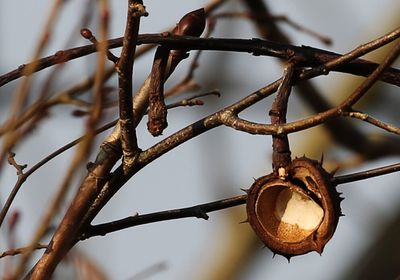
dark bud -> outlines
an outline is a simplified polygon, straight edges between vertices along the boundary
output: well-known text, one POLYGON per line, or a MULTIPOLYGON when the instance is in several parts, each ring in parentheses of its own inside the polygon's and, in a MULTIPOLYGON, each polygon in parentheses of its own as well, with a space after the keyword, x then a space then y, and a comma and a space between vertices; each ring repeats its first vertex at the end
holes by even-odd
POLYGON ((205 28, 206 23, 206 19, 205 10, 202 8, 188 13, 184 16, 182 18, 175 27, 172 32, 173 35, 182 35, 198 37, 202 34, 205 28))
POLYGON ((81 36, 85 38, 86 39, 90 40, 93 36, 92 32, 88 29, 86 28, 82 28, 80 31, 81 36))

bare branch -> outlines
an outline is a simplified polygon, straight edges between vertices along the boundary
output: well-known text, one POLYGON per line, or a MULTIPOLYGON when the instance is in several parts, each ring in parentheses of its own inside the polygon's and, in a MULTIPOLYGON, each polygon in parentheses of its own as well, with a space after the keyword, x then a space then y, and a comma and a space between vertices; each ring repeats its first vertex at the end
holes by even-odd
MULTIPOLYGON (((238 130, 244 131, 253 134, 263 134, 282 135, 286 133, 290 133, 315 126, 325 122, 330 119, 340 116, 342 112, 347 110, 364 95, 369 88, 373 85, 384 71, 398 56, 400 52, 400 42, 392 50, 382 63, 374 71, 351 95, 338 106, 321 113, 315 115, 302 120, 297 121, 285 124, 275 125, 262 124, 251 122, 241 119, 234 114, 238 112, 228 111, 222 113, 221 118, 224 124, 238 130)), ((310 75, 307 74, 314 71, 311 68, 310 72, 306 71, 299 77, 301 79, 310 75)), ((343 63, 342 59, 339 58, 337 63, 343 63)), ((325 67, 319 67, 322 69, 325 67)))
POLYGON ((94 236, 103 235, 113 232, 132 227, 145 224, 175 219, 194 217, 208 220, 208 216, 207 213, 237 206, 245 203, 246 201, 247 195, 241 195, 235 197, 219 200, 212 202, 184 208, 169 210, 147 214, 141 215, 136 215, 108 223, 98 225, 90 226, 84 234, 80 238, 83 240, 94 236))
POLYGON ((134 159, 139 149, 137 142, 134 121, 132 94, 133 65, 134 61, 139 25, 141 16, 147 16, 147 12, 146 12, 142 1, 128 0, 128 12, 121 56, 116 66, 119 79, 119 110, 121 133, 121 140, 123 155, 123 162, 127 169, 128 168, 133 165, 134 159))
MULTIPOLYGON (((342 55, 333 52, 304 46, 300 47, 291 45, 258 39, 249 40, 239 39, 202 38, 183 36, 167 36, 163 33, 159 34, 147 34, 139 35, 137 44, 158 44, 172 49, 201 50, 222 50, 226 51, 251 53, 258 55, 278 57, 287 59, 287 50, 294 51, 297 56, 303 56, 307 58, 300 66, 307 67, 313 67, 327 62, 342 55)), ((40 59, 37 63, 38 64, 36 72, 56 64, 61 63, 91 54, 97 51, 95 46, 91 45, 74 48, 57 52, 57 54, 40 59)), ((364 60, 356 60, 341 67, 331 70, 362 76, 368 76, 377 66, 377 64, 364 60)), ((393 41, 400 37, 400 28, 364 45, 364 50, 366 53, 376 49, 393 41)), ((389 68, 382 77, 382 81, 399 86, 400 86, 400 69, 389 68)), ((23 76, 23 68, 28 66, 24 66, 0 76, 0 86, 23 76)), ((106 41, 110 49, 122 46, 122 38, 117 38, 106 41)))
MULTIPOLYGON (((278 92, 269 112, 269 117, 270 115, 272 125, 278 125, 286 123, 287 104, 288 102, 291 89, 295 77, 294 75, 296 59, 292 58, 288 63, 285 68, 282 80, 280 85, 278 88, 278 92)), ((287 174, 287 169, 291 162, 291 153, 288 138, 286 134, 279 135, 273 135, 272 140, 273 143, 272 164, 274 172, 275 172, 281 176, 286 177, 288 173, 287 174), (281 170, 283 170, 283 175, 281 171, 281 170)))
POLYGON ((372 117, 365 113, 357 111, 352 111, 350 112, 342 112, 342 115, 361 120, 371 124, 377 127, 385 130, 391 133, 395 134, 400 135, 400 128, 395 126, 391 124, 386 123, 372 117))
MULTIPOLYGON (((8 250, 1 253, 0 254, 0 258, 3 258, 9 256, 13 256, 26 253, 29 249, 30 251, 30 247, 20 247, 22 248, 17 248, 8 250)), ((34 249, 36 250, 41 249, 46 249, 48 245, 46 244, 37 244, 34 249)))
POLYGON ((159 47, 156 52, 151 72, 151 76, 149 90, 149 102, 148 121, 147 126, 149 131, 153 136, 157 136, 161 135, 163 130, 167 127, 167 110, 164 99, 164 81, 167 68, 168 59, 169 55, 169 50, 161 47, 159 47))
POLYGON ((298 31, 303 32, 317 39, 321 42, 327 45, 331 45, 332 41, 329 37, 322 35, 317 32, 305 27, 291 19, 286 15, 269 15, 265 16, 264 14, 257 14, 242 12, 223 12, 212 15, 216 19, 223 18, 240 18, 254 20, 262 24, 269 24, 272 22, 277 22, 281 21, 286 23, 298 31))
POLYGON ((383 175, 392 173, 400 171, 400 163, 395 164, 376 168, 364 171, 346 175, 338 176, 334 177, 333 180, 335 184, 343 184, 361 180, 369 179, 370 178, 383 175))

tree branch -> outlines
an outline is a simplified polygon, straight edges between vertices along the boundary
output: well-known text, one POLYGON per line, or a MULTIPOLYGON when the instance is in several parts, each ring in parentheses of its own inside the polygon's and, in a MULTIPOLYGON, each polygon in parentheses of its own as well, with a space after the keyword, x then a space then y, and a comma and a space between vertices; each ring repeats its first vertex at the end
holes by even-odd
POLYGON ((247 195, 242 195, 234 197, 211 202, 197 205, 185 208, 175 209, 141 215, 136 215, 108 223, 91 226, 84 232, 80 238, 82 240, 95 236, 101 235, 105 235, 109 233, 132 227, 145 224, 169 220, 192 217, 208 220, 208 216, 207 213, 237 206, 245 203, 246 201, 247 195))
MULTIPOLYGON (((384 71, 400 54, 400 43, 397 43, 386 58, 360 86, 345 100, 338 106, 305 119, 285 124, 265 124, 255 123, 238 118, 235 113, 231 111, 227 111, 223 113, 221 119, 224 124, 238 130, 253 134, 264 134, 281 135, 298 131, 312 127, 323 123, 335 117, 339 117, 343 111, 349 110, 354 103, 358 101, 377 80, 384 71)), ((300 75, 300 79, 309 76, 308 73, 313 72, 313 70, 309 70, 300 75)), ((340 58, 338 65, 343 62, 340 58)))
MULTIPOLYGON (((160 34, 143 34, 138 36, 137 44, 157 44, 172 49, 201 50, 213 50, 251 53, 255 55, 269 56, 287 59, 287 51, 291 49, 296 55, 308 58, 299 66, 306 67, 313 67, 327 62, 342 55, 340 54, 316 48, 302 46, 302 47, 258 39, 233 39, 211 38, 201 38, 186 36, 166 36, 162 33, 160 34)), ((63 63, 81 57, 86 56, 97 51, 96 46, 92 45, 93 44, 66 50, 59 51, 54 55, 43 58, 37 61, 37 65, 36 72, 59 63, 63 63)), ((361 76, 368 76, 378 65, 375 63, 365 60, 356 60, 332 70, 361 76)), ((363 45, 363 49, 369 52, 389 43, 400 37, 400 28, 395 30, 377 39, 363 45)), ((23 69, 31 64, 28 63, 20 66, 16 69, 0 76, 0 86, 1 86, 25 75, 23 69)), ((382 77, 382 81, 399 86, 400 86, 400 70, 393 68, 389 68, 382 77)), ((110 49, 121 47, 123 37, 106 41, 110 49)))
POLYGON ((123 163, 126 169, 132 166, 139 149, 138 147, 134 122, 132 95, 132 82, 133 68, 135 53, 140 21, 140 16, 147 16, 147 12, 146 12, 142 1, 128 0, 128 11, 123 45, 120 58, 116 65, 116 70, 118 74, 119 88, 119 121, 121 129, 121 142, 123 154, 123 163))
POLYGON ((364 171, 335 177, 333 178, 333 182, 336 184, 343 184, 361 180, 363 180, 378 176, 384 175, 400 171, 400 163, 396 163, 398 164, 387 165, 389 166, 380 167, 364 171))
MULTIPOLYGON (((282 80, 280 85, 278 88, 278 92, 276 97, 269 112, 270 117, 272 125, 278 125, 286 123, 287 108, 289 97, 291 91, 292 83, 294 83, 294 73, 296 61, 294 57, 290 59, 285 68, 282 80)), ((272 158, 272 163, 273 169, 275 173, 282 177, 286 177, 288 174, 287 168, 288 168, 291 162, 291 153, 288 138, 286 134, 279 135, 272 135, 272 145, 273 149, 272 158)))

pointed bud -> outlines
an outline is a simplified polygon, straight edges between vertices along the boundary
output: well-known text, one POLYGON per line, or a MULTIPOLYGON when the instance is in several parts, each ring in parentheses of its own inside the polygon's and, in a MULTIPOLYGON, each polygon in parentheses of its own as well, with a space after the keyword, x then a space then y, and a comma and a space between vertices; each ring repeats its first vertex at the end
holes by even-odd
POLYGON ((206 20, 205 10, 202 7, 201 9, 195 10, 187 14, 181 19, 173 30, 172 33, 174 35, 182 35, 198 37, 202 34, 205 28, 206 20))

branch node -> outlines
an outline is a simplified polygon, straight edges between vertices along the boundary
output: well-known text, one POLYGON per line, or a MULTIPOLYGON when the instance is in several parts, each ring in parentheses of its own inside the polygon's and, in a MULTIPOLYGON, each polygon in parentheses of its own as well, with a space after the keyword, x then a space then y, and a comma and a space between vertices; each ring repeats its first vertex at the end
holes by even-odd
POLYGON ((9 152, 8 155, 7 159, 9 164, 13 166, 17 171, 17 175, 19 176, 24 174, 23 170, 29 165, 25 164, 21 165, 16 162, 15 157, 16 154, 12 152, 9 152))

